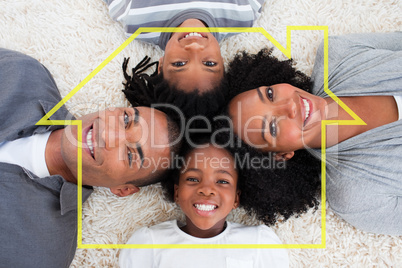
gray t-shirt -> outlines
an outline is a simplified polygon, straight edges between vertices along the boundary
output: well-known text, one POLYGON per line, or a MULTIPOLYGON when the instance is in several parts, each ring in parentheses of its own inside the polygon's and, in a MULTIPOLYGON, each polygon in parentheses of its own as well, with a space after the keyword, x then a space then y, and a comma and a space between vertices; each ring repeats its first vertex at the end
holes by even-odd
MULTIPOLYGON (((329 204, 335 213, 358 228, 371 232, 398 235, 402 235, 402 121, 400 120, 365 132, 326 149, 326 186, 329 204)), ((393 33, 381 33, 359 34, 333 37, 329 37, 328 87, 336 96, 402 95, 402 31, 393 33)), ((324 92, 323 77, 323 44, 318 51, 312 77, 314 94, 323 97, 329 96, 324 92)), ((320 149, 315 151, 320 154, 320 149)))
MULTIPOLYGON (((256 19, 260 16, 262 4, 266 0, 210 0, 206 1, 172 0, 109 0, 103 0, 108 4, 110 16, 115 20, 121 22, 128 37, 141 27, 176 27, 186 20, 191 18, 201 20, 209 27, 251 27, 256 19)), ((154 32, 140 35, 135 39, 155 44, 164 49, 170 37, 171 33, 154 32)), ((212 33, 218 41, 235 33, 216 33, 212 33)))

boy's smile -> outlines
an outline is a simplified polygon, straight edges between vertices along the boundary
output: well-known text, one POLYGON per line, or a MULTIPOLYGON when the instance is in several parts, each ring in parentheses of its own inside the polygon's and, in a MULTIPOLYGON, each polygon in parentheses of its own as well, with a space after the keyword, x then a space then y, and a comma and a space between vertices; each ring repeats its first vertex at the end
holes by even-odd
POLYGON ((206 148, 193 149, 185 158, 189 163, 187 168, 181 171, 179 181, 179 185, 175 185, 175 200, 186 215, 186 225, 182 230, 193 236, 200 237, 212 237, 217 235, 223 231, 226 218, 230 211, 239 206, 239 197, 240 193, 237 189, 237 172, 234 165, 234 158, 224 149, 215 147, 209 144, 206 148))
POLYGON ((169 81, 169 85, 174 86, 183 91, 191 91, 198 89, 201 95, 203 91, 207 91, 217 85, 223 79, 224 68, 222 56, 221 56, 219 44, 215 37, 212 35, 201 21, 194 19, 189 19, 182 23, 179 27, 202 27, 199 31, 193 32, 179 32, 173 33, 169 41, 166 46, 164 56, 159 59, 159 72, 163 72, 164 78, 169 81))

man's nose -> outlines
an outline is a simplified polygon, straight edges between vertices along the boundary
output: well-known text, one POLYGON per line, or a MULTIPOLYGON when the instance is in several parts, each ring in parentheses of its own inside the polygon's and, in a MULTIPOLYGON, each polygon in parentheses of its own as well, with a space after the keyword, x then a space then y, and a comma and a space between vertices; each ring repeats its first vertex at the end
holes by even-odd
POLYGON ((124 127, 120 126, 119 122, 117 121, 118 117, 113 117, 108 120, 108 124, 106 125, 104 130, 102 133, 102 137, 105 143, 105 148, 108 150, 115 148, 122 142, 126 141, 126 132, 124 127))
POLYGON ((193 42, 187 45, 184 46, 185 50, 192 51, 203 51, 205 47, 205 46, 196 42, 193 42))

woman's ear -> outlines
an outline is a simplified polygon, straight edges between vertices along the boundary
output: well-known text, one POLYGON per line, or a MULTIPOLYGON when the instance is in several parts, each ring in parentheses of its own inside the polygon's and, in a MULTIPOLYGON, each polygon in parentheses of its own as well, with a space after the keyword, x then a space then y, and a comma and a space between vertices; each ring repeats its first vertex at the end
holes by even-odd
POLYGON ((233 206, 233 209, 235 209, 239 207, 240 203, 240 196, 241 192, 240 190, 236 190, 236 194, 233 206))
POLYGON ((158 67, 158 74, 161 73, 163 64, 163 57, 164 56, 160 57, 158 67))
POLYGON ((174 199, 175 203, 179 204, 178 203, 178 185, 176 184, 174 184, 174 199))
POLYGON ((291 159, 294 155, 294 151, 290 151, 292 152, 281 152, 273 153, 274 159, 277 161, 286 161, 291 159))
POLYGON ((120 197, 124 197, 135 193, 139 191, 141 189, 131 184, 125 184, 123 185, 122 185, 110 188, 111 192, 116 195, 120 197))

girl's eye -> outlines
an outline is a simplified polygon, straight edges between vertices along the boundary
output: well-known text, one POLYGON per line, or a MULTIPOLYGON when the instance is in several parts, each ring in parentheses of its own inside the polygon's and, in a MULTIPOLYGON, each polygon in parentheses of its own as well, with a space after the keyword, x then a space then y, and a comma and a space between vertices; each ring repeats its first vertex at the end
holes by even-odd
POLYGON ((220 180, 218 180, 217 183, 220 184, 228 184, 230 183, 226 180, 222 179, 220 180))
POLYGON ((204 61, 203 63, 204 65, 209 67, 213 67, 217 65, 217 63, 212 61, 204 61))
POLYGON ((177 61, 179 62, 174 62, 171 64, 175 67, 182 67, 186 65, 186 61, 177 61))
POLYGON ((266 91, 266 96, 272 103, 274 95, 273 90, 271 87, 267 87, 265 93, 266 91))
POLYGON ((269 125, 269 130, 272 137, 276 138, 277 134, 277 123, 276 118, 273 117, 272 120, 269 125))
POLYGON ((124 115, 124 120, 125 128, 127 128, 130 121, 129 115, 125 112, 124 115))
POLYGON ((198 182, 198 179, 193 177, 190 177, 186 179, 187 181, 194 182, 198 182))

